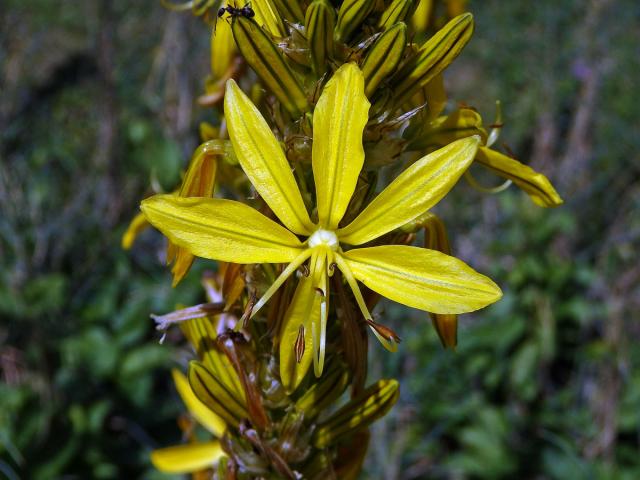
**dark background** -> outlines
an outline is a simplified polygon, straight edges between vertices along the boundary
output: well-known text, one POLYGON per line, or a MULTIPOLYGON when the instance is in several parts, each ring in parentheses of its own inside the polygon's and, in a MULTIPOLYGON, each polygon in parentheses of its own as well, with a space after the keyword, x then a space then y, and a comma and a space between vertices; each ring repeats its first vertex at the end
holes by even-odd
MULTIPOLYGON (((442 350, 426 315, 389 303, 384 316, 404 340, 398 353, 390 354, 374 341, 370 347, 371 377, 394 376, 401 380, 402 397, 390 415, 374 427, 366 478, 463 478, 640 479, 640 334, 639 311, 640 175, 639 150, 640 8, 635 0, 505 2, 471 1, 477 29, 472 41, 445 76, 451 100, 476 106, 490 124, 497 99, 502 100, 506 124, 500 139, 526 163, 547 174, 567 203, 554 210, 539 209, 516 188, 497 195, 481 194, 462 181, 437 209, 448 225, 456 254, 498 282, 505 292, 504 300, 480 313, 461 317, 460 343, 456 353, 442 350)), ((197 124, 213 115, 195 105, 209 66, 208 30, 200 19, 164 10, 157 1, 2 0, 0 12, 0 478, 163 478, 147 462, 150 449, 181 442, 176 419, 182 408, 167 372, 181 355, 176 346, 160 345, 149 316, 203 300, 198 275, 214 264, 201 261, 175 291, 168 271, 161 264, 162 239, 148 230, 129 253, 120 250, 120 238, 142 197, 154 190, 173 188, 198 141, 197 124)))

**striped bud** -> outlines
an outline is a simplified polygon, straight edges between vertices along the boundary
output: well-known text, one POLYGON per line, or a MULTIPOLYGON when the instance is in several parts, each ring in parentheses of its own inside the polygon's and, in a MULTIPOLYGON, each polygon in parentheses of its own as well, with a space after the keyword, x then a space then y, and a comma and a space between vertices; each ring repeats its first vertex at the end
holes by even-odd
POLYGON ((370 99, 382 80, 395 71, 402 57, 407 40, 407 29, 405 24, 400 22, 394 25, 383 33, 374 43, 370 48, 364 60, 361 68, 365 81, 365 93, 370 99))
POLYGON ((275 7, 279 13, 281 17, 292 23, 302 23, 304 18, 304 14, 300 5, 299 0, 270 0, 275 7))
POLYGON ((246 61, 287 110, 296 118, 309 109, 309 105, 305 94, 299 82, 287 64, 284 58, 276 46, 259 25, 255 23, 252 19, 240 16, 235 16, 232 21, 232 30, 237 45, 246 61))
POLYGON ((384 29, 389 28, 399 22, 403 22, 413 14, 417 5, 417 0, 394 0, 382 14, 378 23, 378 26, 384 29))
POLYGON ((345 437, 362 429, 386 414, 399 398, 399 385, 397 381, 392 379, 378 381, 348 403, 320 425, 314 436, 313 442, 316 447, 323 448, 336 443, 345 437))
POLYGON ((395 93, 394 105, 396 109, 406 102, 422 87, 447 67, 459 54, 470 38, 473 32, 473 17, 469 12, 451 20, 422 46, 417 53, 394 77, 395 93))
POLYGON ((272 35, 278 37, 283 37, 287 35, 287 31, 277 9, 272 4, 270 0, 253 0, 252 7, 255 13, 255 19, 258 24, 262 26, 272 35))
POLYGON ((245 406, 240 404, 210 372, 200 363, 196 361, 191 361, 189 367, 189 382, 194 393, 199 400, 224 420, 227 425, 231 425, 237 428, 241 422, 249 416, 245 406))
POLYGON ((326 70, 326 64, 327 60, 333 53, 334 46, 333 35, 335 20, 335 12, 332 6, 327 0, 314 0, 307 9, 305 20, 306 30, 313 67, 316 74, 320 77, 326 70))
POLYGON ((346 41, 350 35, 367 17, 373 8, 376 0, 345 0, 341 5, 338 14, 338 18, 335 33, 336 39, 340 41, 346 41))
POLYGON ((334 362, 326 373, 307 390, 296 402, 296 409, 304 413, 307 419, 314 418, 327 408, 342 395, 348 384, 349 380, 349 375, 343 364, 334 362))

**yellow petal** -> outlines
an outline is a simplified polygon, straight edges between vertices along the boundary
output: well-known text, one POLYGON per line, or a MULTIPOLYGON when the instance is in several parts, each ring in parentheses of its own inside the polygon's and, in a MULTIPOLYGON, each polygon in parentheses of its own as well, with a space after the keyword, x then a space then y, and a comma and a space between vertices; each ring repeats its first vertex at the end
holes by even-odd
POLYGON ((226 456, 218 440, 209 442, 181 445, 154 450, 151 454, 151 460, 154 466, 159 470, 163 472, 170 473, 183 474, 195 472, 212 467, 221 457, 226 456))
POLYGON ((382 295, 405 305, 435 313, 449 313, 453 314, 469 312, 482 308, 498 300, 502 296, 499 287, 487 277, 478 273, 460 260, 436 251, 409 246, 391 245, 351 250, 343 255, 355 277, 371 289, 382 295))
POLYGON ((315 346, 312 343, 312 323, 320 323, 320 297, 314 288, 313 280, 311 276, 301 278, 291 302, 285 315, 283 327, 280 337, 279 353, 280 357, 280 373, 282 384, 288 392, 293 392, 303 380, 311 365, 315 346), (295 347, 298 336, 301 330, 301 325, 304 330, 304 352, 299 362, 297 361, 295 347))
POLYGON ((314 139, 312 149, 312 164, 316 189, 319 221, 323 228, 334 230, 342 218, 345 212, 355 188, 364 160, 364 152, 362 138, 364 127, 368 119, 369 103, 364 93, 364 76, 355 64, 349 63, 339 68, 325 87, 315 108, 313 119, 313 129, 314 139))
POLYGON ((186 376, 176 369, 172 369, 172 376, 178 392, 185 405, 196 421, 218 438, 222 438, 226 429, 226 424, 222 419, 208 408, 197 398, 193 392, 186 376))
POLYGON ((124 250, 129 250, 133 244, 138 235, 144 230, 151 226, 143 213, 138 213, 133 219, 130 223, 121 240, 121 245, 124 250))
POLYGON ((175 244, 186 248, 195 255, 200 257, 237 263, 280 263, 289 262, 299 256, 301 244, 295 235, 249 206, 236 201, 208 198, 182 198, 171 195, 157 195, 142 201, 141 208, 148 220, 175 244))
POLYGON ((227 71, 230 65, 234 54, 237 51, 230 24, 225 18, 217 18, 216 25, 212 33, 211 44, 211 68, 214 79, 219 79, 223 77, 227 71))
POLYGON ((231 141, 240 164, 256 189, 285 226, 297 234, 310 235, 314 229, 289 164, 279 144, 267 123, 253 103, 240 89, 234 81, 230 80, 227 84, 225 99, 225 114, 228 124, 231 141))
POLYGON ((338 231, 339 241, 357 245, 367 242, 411 221, 424 213, 446 195, 474 159, 480 139, 476 136, 454 142, 422 158, 405 170, 370 203, 351 224, 338 231))
POLYGON ((540 173, 514 159, 492 149, 485 147, 480 147, 477 152, 476 161, 502 177, 510 180, 529 195, 533 202, 542 207, 555 207, 563 203, 562 199, 547 178, 547 177, 540 173))

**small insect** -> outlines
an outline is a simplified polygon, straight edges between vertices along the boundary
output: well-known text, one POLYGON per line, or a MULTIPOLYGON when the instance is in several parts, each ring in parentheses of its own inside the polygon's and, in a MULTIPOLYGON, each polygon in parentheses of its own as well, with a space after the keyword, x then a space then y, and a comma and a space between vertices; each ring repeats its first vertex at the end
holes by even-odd
POLYGON ((217 17, 222 18, 226 11, 231 17, 238 16, 242 16, 247 18, 251 18, 255 16, 255 12, 253 10, 249 5, 245 5, 245 6, 241 8, 232 7, 230 6, 222 7, 218 10, 217 17))

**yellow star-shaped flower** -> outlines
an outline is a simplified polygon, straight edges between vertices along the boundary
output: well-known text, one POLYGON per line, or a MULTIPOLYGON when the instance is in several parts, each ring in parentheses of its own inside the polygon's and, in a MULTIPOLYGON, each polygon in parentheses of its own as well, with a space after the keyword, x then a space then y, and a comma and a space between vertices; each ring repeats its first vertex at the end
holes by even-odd
MULTIPOLYGON (((433 313, 456 314, 477 310, 499 299, 502 292, 490 279, 478 273, 458 259, 433 250, 409 246, 391 245, 345 249, 345 245, 360 246, 412 221, 436 204, 452 187, 474 159, 480 139, 476 136, 458 140, 420 159, 404 171, 346 226, 339 226, 354 192, 365 158, 362 137, 370 105, 364 93, 363 75, 355 64, 346 64, 337 70, 325 87, 313 113, 312 166, 316 190, 317 222, 311 219, 282 148, 257 108, 232 80, 227 83, 225 98, 225 114, 233 147, 240 164, 257 191, 282 223, 278 224, 244 203, 230 200, 206 198, 182 198, 171 195, 157 195, 142 202, 142 210, 148 219, 174 243, 201 257, 235 263, 289 263, 286 268, 255 306, 252 315, 262 307, 291 274, 309 259, 309 275, 301 279, 285 317, 285 324, 280 336, 280 371, 283 384, 292 392, 303 379, 313 359, 315 373, 320 376, 324 363, 326 327, 329 309, 328 278, 337 266, 345 277, 365 318, 372 319, 356 281, 394 301, 433 313), (298 338, 304 338, 305 351, 293 350, 298 338)), ((376 335, 388 349, 396 349, 392 338, 385 338, 373 328, 376 335)))

